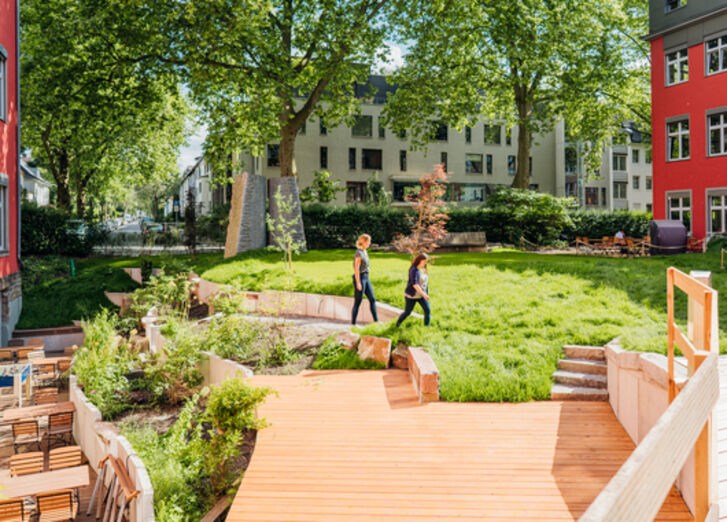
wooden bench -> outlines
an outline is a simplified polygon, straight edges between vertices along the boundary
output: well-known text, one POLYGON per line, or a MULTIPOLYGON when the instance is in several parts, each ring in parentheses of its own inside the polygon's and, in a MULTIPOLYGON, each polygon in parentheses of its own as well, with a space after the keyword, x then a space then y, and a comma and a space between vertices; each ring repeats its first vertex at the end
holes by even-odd
POLYGON ((484 252, 488 251, 487 244, 486 234, 483 230, 479 232, 451 232, 436 242, 438 246, 436 252, 484 252))

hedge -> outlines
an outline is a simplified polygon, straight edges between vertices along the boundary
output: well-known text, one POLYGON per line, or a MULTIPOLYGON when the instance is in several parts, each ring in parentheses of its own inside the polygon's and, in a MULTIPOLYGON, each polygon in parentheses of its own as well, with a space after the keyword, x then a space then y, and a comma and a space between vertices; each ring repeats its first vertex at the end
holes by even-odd
POLYGON ((64 255, 85 257, 91 253, 94 245, 100 243, 104 238, 104 234, 93 227, 89 227, 87 234, 83 238, 71 233, 71 216, 63 211, 49 207, 39 207, 33 203, 23 202, 21 209, 21 251, 23 255, 64 255))
MULTIPOLYGON (((455 207, 449 209, 449 220, 447 228, 450 232, 484 231, 489 242, 500 242, 516 244, 521 236, 534 243, 547 246, 557 240, 573 241, 578 235, 593 238, 612 236, 621 229, 630 237, 642 237, 647 235, 651 214, 623 211, 591 211, 566 209, 568 201, 545 194, 540 194, 534 198, 528 195, 523 203, 519 195, 506 197, 488 203, 488 207, 455 207)), ((303 217, 308 247, 314 249, 337 248, 351 248, 360 234, 367 233, 372 236, 372 242, 381 245, 388 244, 399 234, 407 234, 409 230, 409 216, 413 215, 411 209, 386 207, 371 207, 363 205, 332 206, 316 204, 303 206, 303 217)))

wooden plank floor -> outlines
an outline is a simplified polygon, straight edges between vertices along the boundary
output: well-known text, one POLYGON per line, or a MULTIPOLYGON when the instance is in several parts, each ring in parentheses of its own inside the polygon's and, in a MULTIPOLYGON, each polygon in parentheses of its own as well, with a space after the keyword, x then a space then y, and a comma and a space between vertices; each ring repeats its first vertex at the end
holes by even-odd
MULTIPOLYGON (((229 522, 259 520, 370 520, 381 517, 399 520, 497 519, 532 519, 573 520, 583 512, 635 448, 606 402, 535 402, 519 404, 461 403, 418 404, 406 372, 395 370, 360 372, 337 371, 321 372, 308 371, 296 376, 255 376, 252 384, 270 386, 279 392, 279 398, 269 398, 260 412, 272 425, 259 432, 255 452, 227 518, 229 522)), ((658 520, 692 520, 682 500, 673 490, 662 508, 658 520)))

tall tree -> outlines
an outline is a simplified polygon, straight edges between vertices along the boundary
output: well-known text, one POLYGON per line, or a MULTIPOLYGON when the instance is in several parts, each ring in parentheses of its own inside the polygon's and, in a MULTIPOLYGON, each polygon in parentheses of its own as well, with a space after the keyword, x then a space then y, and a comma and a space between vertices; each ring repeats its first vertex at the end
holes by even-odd
POLYGON ((517 127, 518 154, 513 187, 528 188, 529 162, 533 134, 549 132, 559 119, 565 119, 572 135, 591 143, 587 160, 592 170, 599 164, 602 146, 614 132, 619 132, 624 120, 634 119, 648 126, 648 50, 637 36, 646 32, 647 0, 520 0, 513 2, 478 0, 414 0, 399 15, 405 29, 402 39, 411 43, 405 66, 394 77, 401 86, 386 109, 389 126, 400 129, 408 128, 416 145, 422 145, 432 138, 432 119, 437 118, 459 128, 485 118, 503 121, 510 128, 517 127))
POLYGON ((21 50, 23 119, 22 134, 23 143, 50 173, 56 185, 58 207, 71 210, 74 196, 77 215, 83 217, 89 192, 101 195, 112 180, 123 180, 126 185, 173 176, 178 150, 185 138, 185 120, 187 109, 173 74, 146 70, 122 59, 128 50, 117 40, 89 0, 27 0, 22 3, 21 16, 22 46, 21 50))

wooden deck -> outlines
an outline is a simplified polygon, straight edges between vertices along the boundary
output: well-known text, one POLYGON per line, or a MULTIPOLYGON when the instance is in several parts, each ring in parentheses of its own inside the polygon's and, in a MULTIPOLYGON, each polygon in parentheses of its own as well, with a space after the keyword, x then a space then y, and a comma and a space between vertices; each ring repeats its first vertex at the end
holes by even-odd
MULTIPOLYGON (((634 449, 633 444, 613 414, 607 402, 535 402, 519 404, 463 403, 418 404, 406 372, 395 370, 360 372, 337 371, 319 372, 310 371, 294 376, 255 376, 252 384, 274 387, 280 398, 270 397, 260 412, 272 425, 260 431, 253 458, 227 518, 229 522, 257 520, 370 520, 380 517, 399 520, 502 519, 574 520, 583 512, 634 449)), ((657 520, 692 520, 677 492, 671 491, 657 520)))

